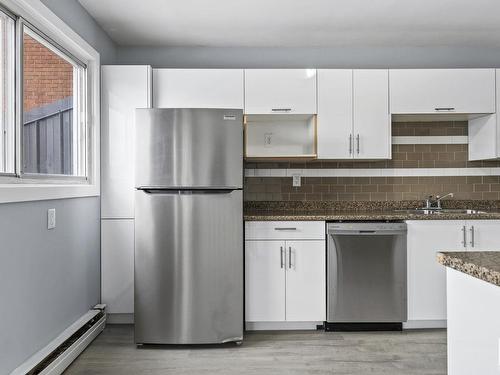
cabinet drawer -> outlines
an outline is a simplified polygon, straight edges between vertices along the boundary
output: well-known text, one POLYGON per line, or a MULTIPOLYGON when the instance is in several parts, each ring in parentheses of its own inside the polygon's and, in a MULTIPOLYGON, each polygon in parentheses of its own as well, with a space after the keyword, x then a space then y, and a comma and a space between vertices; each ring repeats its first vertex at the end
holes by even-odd
POLYGON ((245 240, 263 240, 280 239, 284 240, 295 239, 314 239, 321 240, 325 239, 325 221, 254 221, 245 223, 245 240))

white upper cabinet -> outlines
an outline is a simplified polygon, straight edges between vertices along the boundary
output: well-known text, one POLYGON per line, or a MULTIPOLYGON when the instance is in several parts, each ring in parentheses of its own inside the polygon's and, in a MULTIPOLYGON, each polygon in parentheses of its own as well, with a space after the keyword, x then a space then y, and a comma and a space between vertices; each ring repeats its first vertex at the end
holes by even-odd
POLYGON ((145 108, 151 106, 151 68, 147 66, 102 66, 101 83, 101 195, 101 218, 134 218, 134 136, 135 132, 134 121, 136 108, 145 108))
POLYGON ((391 159, 391 124, 389 112, 389 91, 388 81, 389 77, 388 70, 374 70, 353 70, 353 104, 354 112, 353 116, 354 126, 353 138, 354 142, 353 153, 355 158, 366 159, 391 159))
POLYGON ((323 159, 335 159, 352 158, 353 114, 353 71, 350 69, 318 69, 318 104, 317 127, 317 146, 318 158, 323 159))
POLYGON ((379 69, 359 70, 319 69, 318 74, 318 121, 317 125, 318 151, 318 159, 389 159, 391 155, 391 125, 389 111, 388 70, 379 69))
MULTIPOLYGON (((469 121, 468 132, 469 148, 469 160, 482 160, 495 159, 500 157, 500 117, 495 112, 494 114, 473 119, 469 121)), ((496 69, 496 95, 497 107, 499 107, 500 95, 500 70, 496 69)))
POLYGON ((469 114, 483 114, 495 112, 495 69, 390 69, 390 106, 392 114, 427 114, 446 113, 469 114))
POLYGON ((316 114, 316 69, 245 69, 245 114, 316 114))
POLYGON ((153 106, 156 108, 226 108, 243 109, 244 102, 243 99, 244 90, 243 85, 243 69, 153 69, 153 106))

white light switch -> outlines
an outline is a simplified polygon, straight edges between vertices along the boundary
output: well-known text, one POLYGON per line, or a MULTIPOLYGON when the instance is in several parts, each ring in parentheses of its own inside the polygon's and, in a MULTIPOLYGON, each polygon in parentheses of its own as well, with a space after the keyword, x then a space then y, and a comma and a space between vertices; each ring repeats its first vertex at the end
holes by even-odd
POLYGON ((56 226, 56 212, 55 208, 51 208, 53 209, 48 209, 47 214, 47 229, 54 229, 56 226))
POLYGON ((292 182, 293 187, 300 187, 301 185, 301 175, 299 174, 293 174, 292 177, 293 181, 292 182))

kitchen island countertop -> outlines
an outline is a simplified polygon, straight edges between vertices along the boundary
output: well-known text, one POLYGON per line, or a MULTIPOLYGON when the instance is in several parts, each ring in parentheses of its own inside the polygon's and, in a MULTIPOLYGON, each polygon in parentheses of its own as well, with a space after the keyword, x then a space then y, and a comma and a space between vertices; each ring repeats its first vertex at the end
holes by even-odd
POLYGON ((437 261, 441 264, 479 279, 495 285, 500 286, 500 251, 468 251, 466 252, 439 252, 437 255, 437 261))

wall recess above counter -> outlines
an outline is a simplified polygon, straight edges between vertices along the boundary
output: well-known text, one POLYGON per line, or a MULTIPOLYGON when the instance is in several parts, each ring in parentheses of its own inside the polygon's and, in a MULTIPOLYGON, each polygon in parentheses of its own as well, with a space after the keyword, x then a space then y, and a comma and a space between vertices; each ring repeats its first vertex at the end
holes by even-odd
POLYGON ((317 159, 317 115, 245 115, 244 121, 245 135, 245 157, 247 160, 258 159, 317 159))

